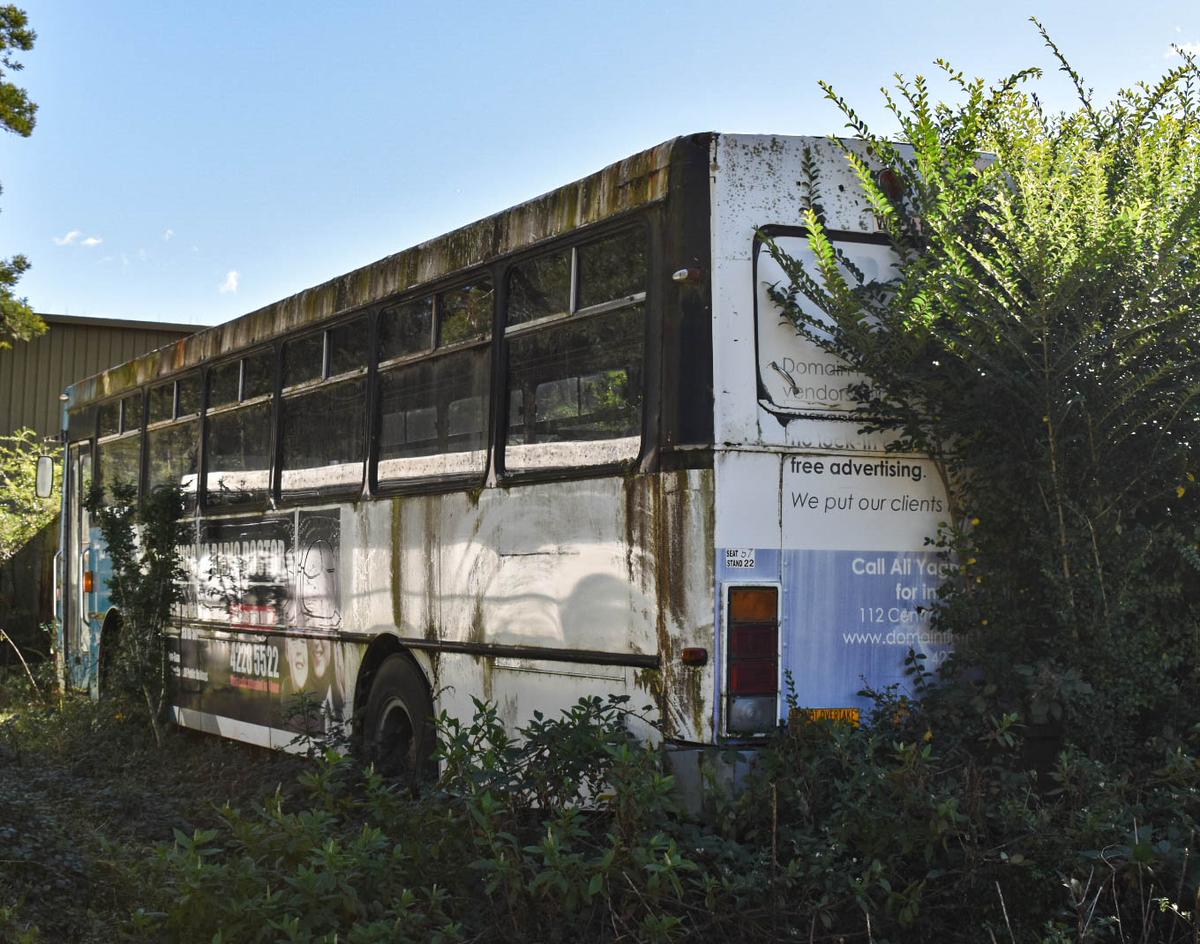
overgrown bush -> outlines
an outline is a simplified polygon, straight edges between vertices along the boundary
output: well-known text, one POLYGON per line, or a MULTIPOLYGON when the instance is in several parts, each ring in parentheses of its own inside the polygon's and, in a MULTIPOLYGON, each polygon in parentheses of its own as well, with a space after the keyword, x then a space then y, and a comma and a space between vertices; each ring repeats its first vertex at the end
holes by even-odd
POLYGON ((1200 735, 1161 745, 1155 767, 1128 772, 1067 750, 1043 778, 1028 768, 1022 725, 979 708, 940 722, 918 704, 884 691, 870 725, 809 722, 781 732, 758 756, 750 777, 737 797, 710 786, 700 815, 681 809, 662 754, 627 736, 622 703, 584 700, 557 719, 535 719, 516 743, 505 734, 493 705, 481 704, 467 725, 441 718, 444 775, 437 786, 417 798, 331 751, 303 778, 303 801, 276 799, 249 813, 223 809, 220 827, 177 836, 146 873, 132 877, 146 897, 132 924, 146 938, 176 941, 663 941, 680 939, 771 941, 1192 941, 1195 933, 1191 910, 1198 874, 1190 853, 1200 812, 1200 735))
POLYGON ((105 492, 98 484, 85 499, 88 510, 96 519, 111 566, 106 586, 120 615, 119 629, 110 625, 105 632, 118 631, 116 640, 102 638, 101 688, 131 695, 142 702, 157 745, 162 743, 170 680, 165 632, 176 604, 182 599, 185 575, 180 550, 190 539, 189 522, 184 518, 185 500, 179 487, 158 485, 139 500, 136 486, 118 481, 105 492))
POLYGON ((1151 761, 1148 738, 1183 736, 1197 719, 1200 690, 1200 501, 1195 453, 1200 421, 1200 72, 1190 56, 1156 82, 1121 92, 1109 105, 1098 104, 1047 36, 1046 42, 1081 94, 1075 114, 1048 115, 1029 86, 1040 70, 1021 71, 992 86, 938 63, 959 100, 936 103, 926 79, 902 80, 888 102, 907 149, 875 133, 827 86, 859 143, 845 150, 899 262, 891 278, 870 283, 833 244, 825 231, 819 174, 808 174, 806 219, 817 271, 775 252, 790 278, 774 294, 800 333, 872 381, 852 386, 863 426, 896 434, 895 449, 928 453, 940 463, 956 515, 944 537, 962 565, 942 600, 936 628, 957 634, 958 667, 981 673, 996 713, 1015 712, 1092 757, 1134 765, 1151 761))

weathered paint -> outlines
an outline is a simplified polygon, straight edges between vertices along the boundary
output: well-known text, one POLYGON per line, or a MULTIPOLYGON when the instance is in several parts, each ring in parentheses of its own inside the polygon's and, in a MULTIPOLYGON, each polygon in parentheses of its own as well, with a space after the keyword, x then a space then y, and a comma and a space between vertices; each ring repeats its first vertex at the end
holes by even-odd
MULTIPOLYGON (((653 700, 664 735, 678 742, 715 743, 723 735, 723 592, 732 583, 757 582, 779 587, 781 601, 780 662, 818 680, 827 668, 817 660, 801 665, 794 655, 835 624, 814 625, 808 614, 836 610, 836 594, 819 579, 837 555, 865 548, 908 562, 928 517, 880 528, 860 519, 841 529, 809 527, 785 508, 785 479, 794 455, 871 455, 848 436, 814 449, 795 439, 796 424, 759 398, 754 240, 760 226, 798 226, 803 208, 798 187, 805 150, 810 150, 825 173, 823 200, 829 225, 859 234, 873 233, 875 221, 834 144, 818 139, 713 136, 710 235, 715 408, 712 468, 657 472, 651 460, 638 472, 526 484, 496 483, 469 491, 413 495, 337 506, 343 553, 336 567, 347 605, 338 631, 344 641, 410 640, 411 654, 429 681, 439 709, 467 718, 475 696, 491 697, 510 726, 527 721, 536 710, 553 715, 582 695, 620 692, 653 700), (678 656, 684 647, 705 648, 711 656, 703 667, 683 667, 678 656), (751 566, 731 569, 723 553, 749 549, 751 566), (579 652, 624 658, 584 661, 579 652), (789 567, 808 567, 803 583, 789 567)), ((314 289, 96 379, 84 390, 90 397, 169 371, 379 299, 416 284, 665 196, 670 142, 567 188, 314 289)), ((853 428, 844 415, 818 417, 829 427, 853 428)), ((921 500, 938 498, 927 486, 921 500)))
MULTIPOLYGON (((389 631, 403 638, 481 645, 520 647, 527 654, 518 659, 446 651, 438 654, 437 707, 463 717, 471 714, 471 695, 492 698, 523 723, 536 709, 554 713, 583 694, 638 693, 656 676, 664 681, 650 691, 668 736, 691 741, 711 739, 710 669, 680 666, 674 656, 683 646, 710 646, 713 555, 712 472, 694 470, 523 485, 509 489, 486 489, 477 494, 414 495, 343 510, 344 547, 367 547, 372 534, 388 534, 385 562, 352 566, 343 634, 368 637, 389 631), (556 662, 559 653, 579 650, 659 655, 662 669, 639 674, 632 668, 556 662), (538 647, 547 651, 545 661, 535 658, 538 647)), ((366 551, 370 561, 384 548, 366 551)))
MULTIPOLYGON (((724 596, 729 585, 758 585, 779 588, 779 681, 790 670, 801 706, 819 708, 859 707, 858 691, 866 684, 877 688, 904 683, 903 662, 909 639, 935 656, 943 654, 940 642, 920 626, 929 611, 913 600, 929 600, 933 587, 919 571, 933 556, 924 543, 936 534, 946 501, 935 472, 923 471, 919 481, 873 475, 895 460, 926 471, 930 460, 888 453, 886 437, 859 435, 860 424, 840 396, 812 395, 783 406, 773 400, 760 372, 784 351, 819 370, 840 368, 788 326, 777 328, 780 317, 763 284, 783 277, 756 244, 757 234, 770 227, 789 232, 787 248, 797 259, 806 249, 806 239, 794 229, 803 225, 805 162, 815 165, 825 225, 845 247, 862 246, 878 234, 876 218, 838 142, 822 139, 731 135, 714 138, 711 153, 711 280, 713 304, 716 577, 712 602, 719 625, 714 637, 719 650, 724 646, 724 596), (881 572, 885 565, 900 576, 891 581, 881 572), (806 502, 819 495, 816 509, 806 502)), ((724 727, 721 683, 712 692, 717 732, 724 727)), ((890 266, 887 247, 876 247, 874 261, 890 266)), ((726 676, 726 652, 718 651, 717 679, 726 676)), ((851 378, 837 374, 831 385, 844 386, 851 378)), ((776 718, 787 709, 781 693, 776 718)))
POLYGON ((86 404, 259 343, 265 342, 295 329, 343 314, 577 229, 666 199, 673 140, 611 165, 594 174, 522 204, 383 259, 218 326, 74 384, 73 405, 86 404))

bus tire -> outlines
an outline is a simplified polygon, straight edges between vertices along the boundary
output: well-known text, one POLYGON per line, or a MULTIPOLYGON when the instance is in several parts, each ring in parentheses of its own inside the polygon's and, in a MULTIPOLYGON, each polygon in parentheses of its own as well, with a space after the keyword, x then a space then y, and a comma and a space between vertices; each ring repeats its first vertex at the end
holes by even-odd
POLYGON ((98 675, 97 682, 99 697, 106 700, 111 700, 119 693, 122 687, 118 662, 122 624, 122 619, 119 611, 111 610, 103 622, 100 637, 98 675))
POLYGON ((393 654, 386 657, 375 672, 366 704, 363 744, 367 758, 383 776, 395 778, 403 777, 415 781, 428 778, 436 739, 432 705, 425 682, 416 666, 403 655, 393 654))

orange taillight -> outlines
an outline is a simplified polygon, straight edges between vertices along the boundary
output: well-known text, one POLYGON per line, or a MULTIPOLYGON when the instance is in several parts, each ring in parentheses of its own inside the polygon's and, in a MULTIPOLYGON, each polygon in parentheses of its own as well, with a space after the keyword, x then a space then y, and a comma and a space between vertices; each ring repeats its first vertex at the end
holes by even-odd
POLYGON ((740 622, 775 622, 777 615, 777 590, 773 587, 747 587, 743 588, 731 588, 729 592, 729 613, 731 621, 740 622))

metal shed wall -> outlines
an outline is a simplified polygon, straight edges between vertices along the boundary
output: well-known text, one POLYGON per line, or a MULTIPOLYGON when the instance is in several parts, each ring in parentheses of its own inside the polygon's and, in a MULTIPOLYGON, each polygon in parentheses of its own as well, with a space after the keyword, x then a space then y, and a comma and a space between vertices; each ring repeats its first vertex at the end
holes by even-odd
POLYGON ((15 341, 10 349, 0 350, 0 436, 27 425, 47 437, 57 437, 61 427, 59 395, 67 385, 194 333, 203 326, 42 314, 50 330, 29 342, 15 341))

